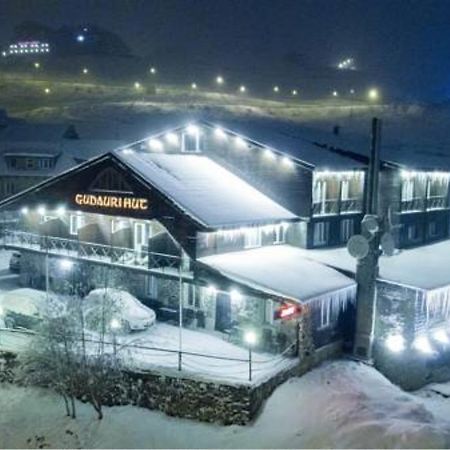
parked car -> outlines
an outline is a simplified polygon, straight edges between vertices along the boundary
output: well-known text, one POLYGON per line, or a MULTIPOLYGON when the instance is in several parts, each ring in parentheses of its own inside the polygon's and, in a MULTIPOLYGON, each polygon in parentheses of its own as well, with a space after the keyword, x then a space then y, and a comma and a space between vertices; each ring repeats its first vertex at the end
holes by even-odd
POLYGON ((47 297, 46 292, 28 288, 22 288, 9 291, 0 295, 0 306, 4 323, 7 328, 17 328, 34 329, 38 328, 40 324, 45 317, 55 317, 62 316, 66 310, 63 303, 53 296, 47 297))
POLYGON ((10 258, 9 265, 9 267, 10 271, 15 272, 20 272, 21 264, 21 256, 22 256, 20 252, 13 252, 10 258))
POLYGON ((126 291, 109 288, 94 289, 83 299, 83 306, 87 327, 94 331, 101 331, 103 327, 107 332, 114 331, 128 333, 132 331, 144 330, 150 327, 155 323, 156 315, 153 310, 145 306, 136 298, 126 291))

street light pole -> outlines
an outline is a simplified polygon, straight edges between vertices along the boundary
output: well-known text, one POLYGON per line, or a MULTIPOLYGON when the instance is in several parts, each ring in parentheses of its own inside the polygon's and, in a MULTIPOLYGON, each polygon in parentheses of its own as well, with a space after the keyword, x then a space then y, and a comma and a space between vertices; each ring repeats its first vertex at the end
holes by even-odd
POLYGON ((380 141, 381 121, 375 117, 372 121, 371 154, 369 165, 366 206, 366 214, 361 225, 361 234, 367 239, 369 248, 366 256, 357 260, 356 275, 357 289, 356 324, 355 337, 353 353, 357 358, 368 361, 372 360, 376 306, 376 280, 379 272, 380 240, 384 227, 378 215, 378 194, 380 163, 380 141), (369 230, 365 223, 368 218, 376 219, 377 225, 377 230, 369 230))
POLYGON ((179 269, 179 341, 178 364, 178 370, 181 371, 182 369, 182 332, 183 310, 183 295, 182 272, 182 253, 181 253, 179 269))

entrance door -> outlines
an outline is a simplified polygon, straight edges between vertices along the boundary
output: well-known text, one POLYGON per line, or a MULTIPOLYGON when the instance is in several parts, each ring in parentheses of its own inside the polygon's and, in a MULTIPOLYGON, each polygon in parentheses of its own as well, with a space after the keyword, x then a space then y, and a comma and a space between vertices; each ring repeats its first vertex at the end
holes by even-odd
POLYGON ((146 224, 141 222, 135 222, 134 227, 134 248, 136 252, 139 256, 142 252, 142 247, 148 245, 148 232, 146 224))
POLYGON ((231 326, 231 305, 230 296, 224 293, 218 292, 216 296, 216 312, 215 329, 218 331, 225 332, 230 330, 231 326))

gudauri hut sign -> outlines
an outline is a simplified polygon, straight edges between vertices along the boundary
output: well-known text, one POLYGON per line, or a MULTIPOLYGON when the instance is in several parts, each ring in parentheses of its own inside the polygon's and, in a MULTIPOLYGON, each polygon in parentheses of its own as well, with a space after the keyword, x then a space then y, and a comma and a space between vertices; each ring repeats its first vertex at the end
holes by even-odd
POLYGON ((77 193, 74 197, 75 204, 82 206, 86 206, 101 209, 118 209, 123 210, 144 211, 149 209, 148 199, 129 196, 108 195, 98 194, 89 194, 77 193))

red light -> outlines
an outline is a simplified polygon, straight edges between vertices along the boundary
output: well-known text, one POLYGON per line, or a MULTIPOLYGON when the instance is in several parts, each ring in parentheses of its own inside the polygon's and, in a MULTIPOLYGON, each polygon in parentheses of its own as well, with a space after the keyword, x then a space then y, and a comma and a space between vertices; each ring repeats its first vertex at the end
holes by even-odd
POLYGON ((297 316, 301 314, 302 309, 300 305, 290 304, 285 303, 280 306, 275 313, 275 319, 290 319, 297 316))

